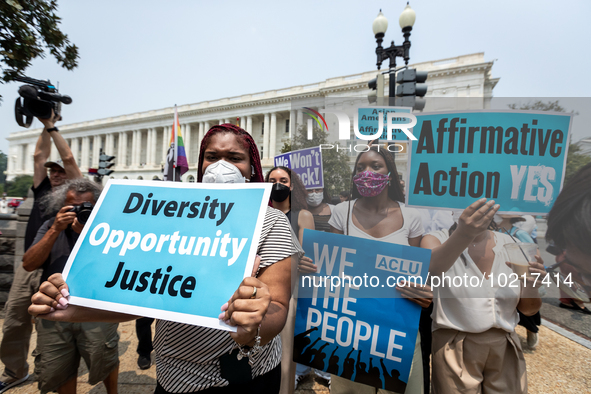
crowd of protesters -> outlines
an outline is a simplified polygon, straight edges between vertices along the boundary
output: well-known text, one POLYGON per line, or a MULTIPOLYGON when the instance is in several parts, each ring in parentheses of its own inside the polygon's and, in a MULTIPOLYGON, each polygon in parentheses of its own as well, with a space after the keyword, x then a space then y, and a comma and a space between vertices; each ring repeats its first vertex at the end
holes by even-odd
MULTIPOLYGON (((84 225, 71 208, 86 202, 94 205, 102 191, 99 185, 83 178, 66 142, 55 127, 55 119, 43 119, 44 128, 35 149, 34 204, 26 231, 23 263, 15 268, 15 277, 6 306, 0 357, 5 367, 0 383, 0 393, 29 378, 27 359, 32 328, 30 314, 36 317, 37 342, 35 371, 40 392, 75 393, 79 361, 82 357, 89 368, 89 384, 104 383, 109 394, 117 392, 118 360, 117 323, 136 319, 139 369, 151 368, 151 350, 156 352, 157 393, 224 393, 247 392, 268 393, 291 392, 312 368, 301 364, 292 369, 294 303, 298 297, 292 291, 296 276, 317 272, 314 262, 301 248, 305 229, 331 232, 373 240, 432 249, 430 272, 432 276, 492 275, 511 272, 503 245, 518 240, 534 243, 534 229, 521 229, 518 223, 532 220, 496 216, 499 205, 485 199, 475 201, 460 212, 420 210, 404 206, 404 189, 391 153, 373 147, 357 156, 351 178, 351 191, 343 191, 333 201, 326 188, 307 189, 288 167, 275 167, 264 176, 257 146, 249 133, 229 123, 212 127, 203 138, 198 161, 198 182, 242 183, 247 182, 273 182, 269 207, 266 211, 252 277, 245 277, 228 303, 222 307, 221 319, 238 328, 234 333, 158 319, 152 345, 152 319, 70 305, 68 287, 60 274, 84 225), (62 160, 48 161, 51 143, 56 146, 62 160), (245 354, 250 363, 234 363, 245 354), (499 231, 499 227, 507 228, 508 235, 499 231)), ((455 393, 460 392, 527 393, 527 374, 522 348, 514 328, 520 323, 528 329, 528 346, 536 347, 541 303, 538 286, 529 282, 521 289, 499 288, 491 299, 480 298, 467 288, 432 289, 427 285, 410 285, 396 288, 404 297, 421 306, 423 310, 406 393, 455 393)), ((546 237, 555 244, 556 262, 552 268, 568 270, 588 293, 591 289, 591 164, 581 169, 560 194, 549 215, 546 237)), ((376 393, 377 388, 315 369, 335 393, 376 393)), ((544 263, 538 254, 529 267, 531 273, 545 273, 544 263)), ((581 304, 565 299, 569 306, 581 304)))

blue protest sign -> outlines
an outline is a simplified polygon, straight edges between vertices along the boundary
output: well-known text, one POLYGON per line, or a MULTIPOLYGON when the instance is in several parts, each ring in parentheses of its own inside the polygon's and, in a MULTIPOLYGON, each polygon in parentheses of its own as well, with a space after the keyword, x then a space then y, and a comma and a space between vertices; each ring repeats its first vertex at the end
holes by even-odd
POLYGON ((394 125, 399 124, 408 123, 408 119, 403 117, 397 117, 396 113, 411 113, 411 108, 405 107, 358 107, 357 125, 359 133, 365 135, 372 135, 377 139, 403 141, 408 140, 408 136, 400 129, 396 129, 391 126, 391 136, 388 136, 388 124, 394 125), (380 127, 380 122, 382 126, 382 133, 378 134, 380 127), (380 113, 381 115, 381 123, 380 120, 380 113))
POLYGON ((299 277, 294 344, 294 361, 361 383, 397 392, 404 392, 408 380, 414 352, 421 307, 415 303, 401 297, 395 287, 408 280, 419 283, 425 283, 431 254, 430 250, 342 235, 309 230, 305 230, 303 248, 319 268, 318 274, 299 277))
POLYGON ((70 290, 72 304, 229 330, 234 330, 218 320, 221 306, 230 299, 244 277, 251 274, 270 191, 270 184, 258 183, 238 185, 110 180, 100 197, 69 258, 63 273, 70 290))
POLYGON ((572 114, 525 111, 459 111, 417 115, 417 123, 412 132, 418 141, 413 141, 409 150, 409 172, 407 186, 407 205, 430 208, 464 209, 477 199, 484 197, 495 200, 500 206, 499 213, 518 213, 536 215, 547 215, 563 184, 572 114))
POLYGON ((281 166, 288 167, 299 175, 306 189, 324 188, 323 177, 322 155, 320 147, 313 147, 304 149, 298 150, 275 156, 274 160, 275 166, 281 166))

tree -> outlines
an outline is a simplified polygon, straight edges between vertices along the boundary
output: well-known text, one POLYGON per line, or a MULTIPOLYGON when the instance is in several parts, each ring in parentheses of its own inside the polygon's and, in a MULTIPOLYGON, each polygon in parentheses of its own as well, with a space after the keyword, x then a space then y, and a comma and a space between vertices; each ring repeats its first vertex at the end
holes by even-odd
POLYGON ((0 151, 0 184, 4 184, 6 179, 6 175, 4 173, 7 169, 7 155, 0 151))
POLYGON ((6 0, 0 2, 0 69, 2 73, 0 83, 13 81, 15 77, 22 74, 31 64, 33 59, 39 57, 44 58, 46 48, 60 65, 68 70, 72 70, 77 66, 78 50, 76 45, 71 44, 66 34, 62 33, 59 27, 61 19, 56 13, 57 7, 57 0, 6 0))
MULTIPOLYGON (((565 178, 564 184, 566 185, 572 176, 583 166, 590 162, 591 162, 591 158, 585 155, 580 153, 580 148, 577 144, 569 144, 569 148, 567 156, 565 178)), ((570 112, 559 104, 559 100, 544 102, 539 100, 532 103, 529 102, 525 104, 510 104, 508 107, 515 110, 531 110, 544 111, 563 112, 567 113, 570 112)), ((575 115, 579 114, 573 111, 569 111, 575 115)))
MULTIPOLYGON (((349 158, 344 150, 337 151, 336 149, 323 149, 322 153, 323 175, 325 188, 331 196, 336 196, 342 191, 350 189, 351 171, 349 164, 349 158)), ((339 142, 328 142, 328 134, 324 131, 318 128, 314 128, 313 133, 313 139, 307 140, 307 128, 300 126, 289 143, 285 143, 281 150, 282 153, 318 146, 322 144, 330 144, 337 146, 339 142)))
POLYGON ((29 175, 21 175, 14 178, 13 180, 6 183, 7 186, 6 189, 8 196, 15 197, 21 197, 26 198, 28 194, 28 190, 32 187, 33 183, 33 177, 29 175))

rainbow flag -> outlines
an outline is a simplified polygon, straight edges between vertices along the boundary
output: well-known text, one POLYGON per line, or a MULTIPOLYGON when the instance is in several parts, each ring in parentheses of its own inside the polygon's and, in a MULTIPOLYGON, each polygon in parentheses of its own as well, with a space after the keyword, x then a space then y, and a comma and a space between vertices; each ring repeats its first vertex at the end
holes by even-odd
POLYGON ((179 121, 178 116, 177 108, 175 104, 175 113, 173 125, 171 133, 170 147, 169 148, 165 165, 163 171, 163 177, 164 181, 181 181, 181 176, 188 171, 188 163, 179 121))

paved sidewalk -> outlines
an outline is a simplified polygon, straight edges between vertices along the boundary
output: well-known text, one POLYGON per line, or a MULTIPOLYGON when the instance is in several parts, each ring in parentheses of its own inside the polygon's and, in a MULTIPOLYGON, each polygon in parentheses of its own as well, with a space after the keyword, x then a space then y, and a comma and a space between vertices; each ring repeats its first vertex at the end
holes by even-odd
MULTIPOLYGON (((591 382, 591 350, 556 333, 543 325, 540 329, 540 343, 537 349, 533 350, 528 349, 525 343, 525 331, 522 327, 518 327, 517 332, 521 338, 527 364, 529 388, 529 394, 581 394, 590 392, 591 382)), ((156 385, 155 366, 145 371, 141 371, 137 366, 137 355, 136 351, 137 341, 134 322, 120 323, 119 330, 121 337, 119 346, 120 358, 119 393, 152 394, 156 385)), ((295 394, 328 393, 328 388, 322 384, 321 380, 312 375, 306 378, 300 385, 295 394)), ((102 383, 95 386, 87 385, 87 369, 82 361, 78 379, 78 394, 89 393, 96 394, 107 393, 102 383)), ((38 393, 37 384, 33 375, 25 383, 7 392, 12 394, 38 393)), ((36 334, 34 332, 31 346, 33 350, 36 343, 36 334)), ((32 374, 34 360, 29 356, 30 369, 32 374)), ((0 325, 4 320, 0 319, 0 325)))

